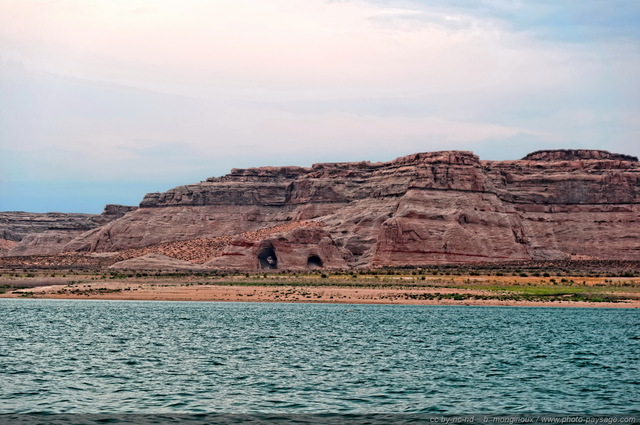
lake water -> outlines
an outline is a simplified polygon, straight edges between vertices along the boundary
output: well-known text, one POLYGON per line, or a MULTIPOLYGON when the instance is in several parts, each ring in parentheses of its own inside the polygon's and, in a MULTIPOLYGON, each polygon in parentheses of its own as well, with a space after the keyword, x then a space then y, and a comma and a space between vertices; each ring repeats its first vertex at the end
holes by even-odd
POLYGON ((284 413, 523 413, 638 414, 640 410, 640 311, 631 309, 584 309, 446 306, 349 305, 258 303, 222 303, 1 299, 0 304, 0 413, 197 413, 214 412, 237 413, 275 412, 284 413))

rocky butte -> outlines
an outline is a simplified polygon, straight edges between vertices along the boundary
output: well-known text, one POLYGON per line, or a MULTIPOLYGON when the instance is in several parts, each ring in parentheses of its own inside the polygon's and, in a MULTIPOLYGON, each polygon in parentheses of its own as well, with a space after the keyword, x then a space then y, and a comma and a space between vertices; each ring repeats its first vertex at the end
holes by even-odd
POLYGON ((316 164, 311 167, 269 167, 232 170, 230 174, 191 185, 180 186, 163 193, 148 193, 137 208, 119 212, 118 216, 87 230, 78 228, 56 243, 36 232, 22 237, 6 256, 68 252, 85 253, 122 253, 112 267, 135 268, 188 268, 287 269, 364 267, 528 260, 595 259, 640 260, 640 164, 635 157, 596 150, 546 150, 532 153, 517 161, 482 161, 471 152, 455 151, 419 153, 380 163, 365 162, 316 164))

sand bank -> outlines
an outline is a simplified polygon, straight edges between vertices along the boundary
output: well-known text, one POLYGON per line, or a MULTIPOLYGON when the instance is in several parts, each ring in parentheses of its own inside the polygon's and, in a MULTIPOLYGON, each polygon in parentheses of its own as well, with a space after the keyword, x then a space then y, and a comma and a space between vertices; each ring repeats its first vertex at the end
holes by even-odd
POLYGON ((482 289, 438 288, 420 288, 416 289, 394 288, 323 286, 259 286, 202 284, 148 283, 134 283, 126 282, 100 282, 70 286, 46 286, 31 288, 0 294, 4 298, 15 298, 19 297, 59 299, 145 300, 166 301, 212 301, 235 302, 279 302, 312 303, 377 304, 437 305, 515 306, 579 307, 640 308, 640 299, 620 302, 554 301, 541 301, 502 299, 500 294, 482 289))

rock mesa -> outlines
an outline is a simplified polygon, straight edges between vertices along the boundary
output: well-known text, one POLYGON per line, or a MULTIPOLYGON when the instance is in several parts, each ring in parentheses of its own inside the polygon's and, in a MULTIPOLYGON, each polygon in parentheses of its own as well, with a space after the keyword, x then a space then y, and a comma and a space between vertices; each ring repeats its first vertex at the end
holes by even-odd
MULTIPOLYGON (((71 239, 55 244, 57 251, 80 252, 108 252, 163 247, 166 256, 166 244, 197 240, 210 240, 216 243, 191 245, 217 247, 196 255, 203 267, 250 269, 290 269, 387 266, 469 262, 494 262, 520 260, 599 259, 640 260, 640 164, 635 157, 596 150, 548 150, 531 153, 519 161, 483 161, 471 152, 453 151, 419 153, 380 163, 367 162, 315 164, 310 167, 269 167, 233 170, 228 175, 174 188, 166 192, 146 194, 138 208, 104 224, 75 234, 71 239)), ((28 244, 20 252, 29 252, 28 244)))

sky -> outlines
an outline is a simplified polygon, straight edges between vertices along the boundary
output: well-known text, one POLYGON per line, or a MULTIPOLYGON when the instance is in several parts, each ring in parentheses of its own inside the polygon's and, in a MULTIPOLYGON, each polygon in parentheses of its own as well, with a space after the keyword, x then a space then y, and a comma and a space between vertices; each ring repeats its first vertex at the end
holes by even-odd
POLYGON ((388 161, 411 153, 442 150, 469 150, 489 160, 518 159, 535 150, 561 148, 601 149, 640 156, 640 1, 634 0, 209 0, 0 0, 0 211, 65 212, 99 213, 108 202, 136 206, 145 194, 224 175, 234 168, 293 165, 308 166, 317 162, 388 161))

